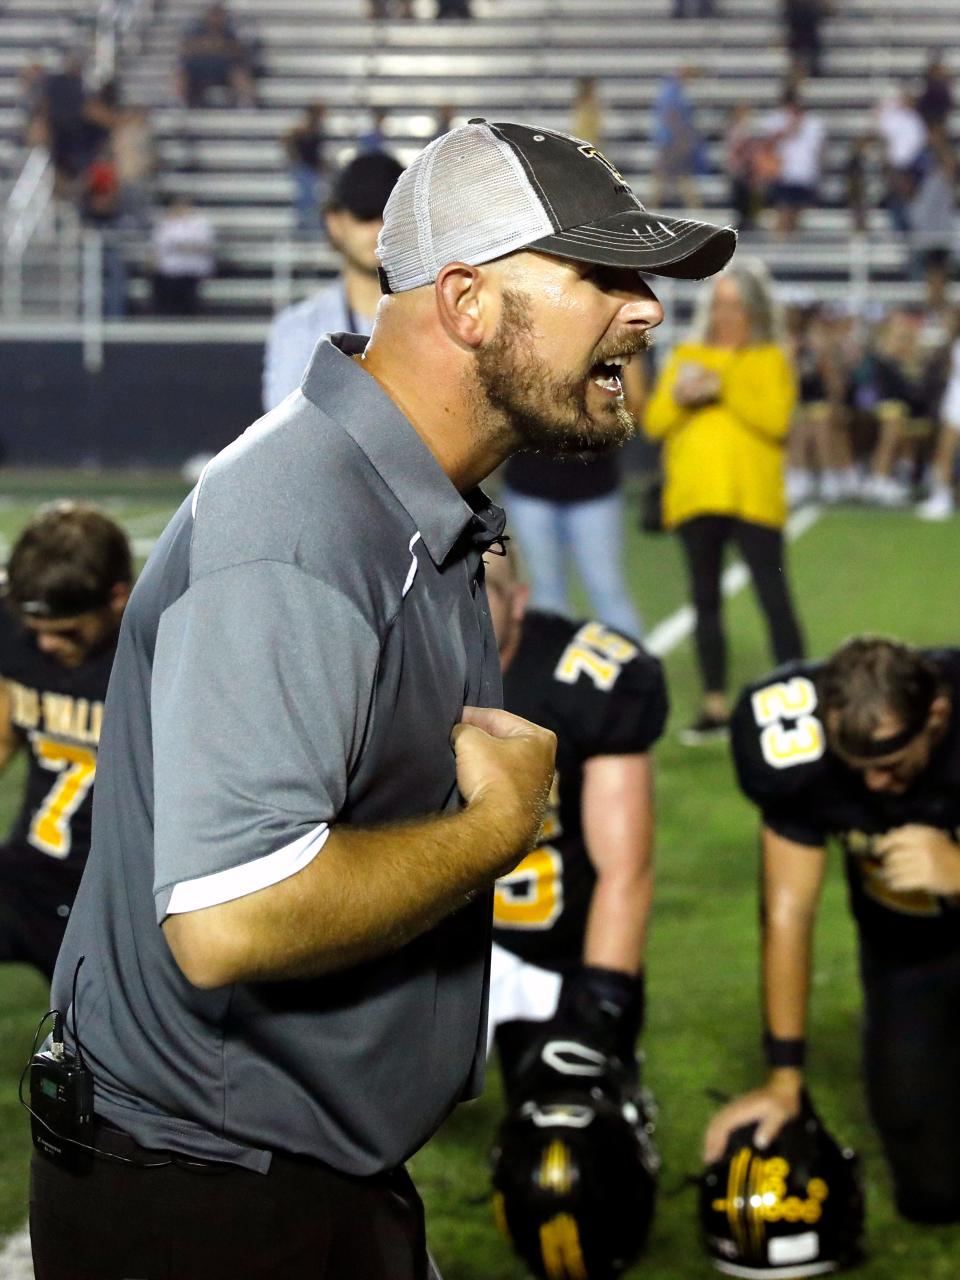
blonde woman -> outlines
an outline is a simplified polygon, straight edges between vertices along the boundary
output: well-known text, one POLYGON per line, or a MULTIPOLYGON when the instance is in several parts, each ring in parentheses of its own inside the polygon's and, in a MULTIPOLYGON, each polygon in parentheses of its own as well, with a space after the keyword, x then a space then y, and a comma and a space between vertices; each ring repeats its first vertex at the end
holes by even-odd
POLYGON ((721 574, 725 546, 734 541, 749 568, 777 663, 803 657, 803 640, 787 584, 782 528, 786 517, 784 474, 785 441, 796 399, 796 379, 785 348, 769 278, 762 265, 737 265, 716 278, 703 297, 691 339, 675 348, 658 380, 646 411, 646 434, 663 442, 664 524, 680 534, 686 556, 696 617, 696 648, 704 690, 700 714, 680 738, 690 745, 726 734, 728 718, 726 641, 722 623, 721 574))

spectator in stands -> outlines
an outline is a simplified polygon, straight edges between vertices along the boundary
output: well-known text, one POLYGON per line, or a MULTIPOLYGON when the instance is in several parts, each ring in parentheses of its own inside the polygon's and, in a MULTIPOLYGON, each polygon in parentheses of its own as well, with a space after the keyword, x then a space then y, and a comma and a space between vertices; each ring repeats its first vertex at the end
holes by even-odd
POLYGON ((316 101, 306 108, 299 122, 288 131, 284 141, 294 193, 294 207, 297 231, 304 232, 315 231, 321 228, 320 209, 326 198, 323 186, 326 172, 324 124, 326 109, 322 102, 316 101))
POLYGON ((179 84, 181 98, 188 107, 204 107, 217 98, 230 104, 250 107, 256 105, 253 73, 251 69, 249 51, 240 38, 224 4, 215 3, 208 6, 197 20, 187 27, 181 48, 179 84))
POLYGON ((752 231, 760 200, 757 173, 757 141, 753 125, 753 112, 749 104, 742 103, 735 106, 731 111, 724 139, 724 168, 730 182, 730 203, 735 215, 736 227, 741 231, 752 231))
POLYGON ((935 521, 947 520, 956 512, 954 499, 957 455, 960 450, 960 309, 954 315, 948 359, 948 375, 945 392, 940 403, 938 433, 931 470, 931 482, 929 497, 917 506, 916 513, 922 520, 935 521))
POLYGON ((778 664, 803 655, 803 641, 787 582, 783 527, 786 516, 784 481, 784 446, 796 399, 795 377, 785 346, 771 284, 763 265, 741 262, 714 279, 704 293, 692 340, 676 347, 662 370, 647 408, 645 428, 650 437, 663 441, 664 525, 679 532, 687 562, 696 619, 695 641, 703 686, 702 711, 680 738, 689 746, 726 735, 728 719, 726 643, 722 620, 721 572, 725 545, 735 541, 750 571, 778 664))
POLYGON ((688 92, 689 85, 699 76, 699 69, 688 65, 662 81, 654 104, 652 138, 656 151, 653 174, 654 182, 654 204, 673 203, 678 190, 686 208, 698 208, 701 202, 695 179, 707 171, 706 148, 696 129, 693 104, 688 92))
POLYGON ((381 107, 371 107, 370 111, 371 121, 370 128, 358 137, 358 151, 382 152, 386 150, 387 142, 385 131, 385 126, 388 115, 387 110, 381 107))
POLYGON ((186 198, 174 196, 154 230, 153 243, 154 269, 153 284, 155 312, 159 315, 195 315, 200 309, 200 286, 203 280, 213 275, 215 270, 214 231, 209 218, 186 198))
POLYGON ((923 160, 928 138, 927 126, 915 107, 908 88, 901 86, 884 97, 878 105, 875 116, 877 132, 883 144, 886 190, 885 202, 894 228, 903 233, 909 232, 909 203, 916 192, 922 173, 923 160))
POLYGON ((912 447, 919 437, 929 434, 931 407, 929 402, 925 354, 919 342, 921 328, 920 317, 902 308, 890 310, 877 327, 863 366, 858 374, 862 403, 864 389, 871 395, 878 433, 871 460, 870 473, 862 488, 863 497, 874 504, 886 507, 903 507, 910 499, 912 472, 912 447))
POLYGON ((89 162, 100 155, 109 144, 118 119, 119 109, 119 87, 115 79, 108 79, 85 97, 83 110, 84 124, 85 148, 89 162))
POLYGON ((673 18, 709 18, 715 15, 715 0, 673 0, 673 18))
POLYGON ((793 61, 795 71, 800 75, 819 76, 822 50, 820 23, 828 8, 824 0, 782 0, 782 9, 787 47, 793 61))
POLYGON ((451 18, 460 19, 468 19, 472 17, 470 0, 437 0, 436 18, 441 19, 451 18))
POLYGON ((367 152, 358 155, 337 174, 324 214, 329 241, 342 256, 342 273, 337 280, 313 296, 280 312, 274 319, 266 345, 262 387, 264 409, 268 412, 298 387, 317 342, 327 332, 370 334, 380 294, 376 245, 387 200, 403 168, 393 156, 383 152, 367 152))
POLYGON ((103 314, 109 318, 122 317, 127 311, 127 271, 123 248, 118 239, 117 233, 121 209, 120 186, 111 146, 108 140, 84 171, 81 210, 86 224, 102 233, 100 240, 102 263, 103 297, 103 314))
POLYGON ((951 273, 952 252, 955 236, 957 169, 956 152, 944 127, 936 125, 930 129, 927 150, 924 159, 922 176, 907 211, 916 274, 923 274, 927 287, 927 305, 934 310, 942 310, 946 304, 947 287, 951 273))
POLYGON ((571 132, 574 136, 588 142, 602 151, 604 144, 603 109, 599 94, 596 78, 592 76, 585 76, 578 79, 572 102, 571 132))
POLYGON ((953 104, 952 81, 942 53, 937 50, 932 50, 929 55, 922 85, 914 106, 929 130, 947 125, 953 104))
POLYGON ((145 231, 149 228, 154 200, 154 184, 156 172, 156 150, 149 112, 142 105, 131 105, 118 111, 112 134, 112 151, 119 187, 120 220, 123 225, 131 229, 145 231))
POLYGON ((777 210, 777 233, 784 237, 797 229, 802 212, 817 203, 825 132, 821 117, 806 110, 796 90, 792 88, 783 93, 780 109, 768 115, 762 123, 762 131, 776 152, 779 174, 768 190, 768 202, 777 210))
POLYGON ((798 402, 789 437, 786 482, 788 504, 792 507, 816 497, 822 502, 830 504, 857 497, 860 489, 859 475, 853 462, 846 407, 848 380, 844 334, 848 318, 845 312, 815 305, 798 307, 794 311, 791 337, 792 359, 798 378, 798 402))
POLYGON ((82 208, 86 221, 92 224, 103 227, 114 225, 119 213, 119 184, 114 161, 109 146, 104 146, 86 169, 82 208))
POLYGON ((76 189, 77 182, 90 158, 84 113, 85 97, 82 60, 78 54, 70 53, 65 56, 60 70, 46 77, 44 84, 43 110, 59 194, 68 194, 76 189))

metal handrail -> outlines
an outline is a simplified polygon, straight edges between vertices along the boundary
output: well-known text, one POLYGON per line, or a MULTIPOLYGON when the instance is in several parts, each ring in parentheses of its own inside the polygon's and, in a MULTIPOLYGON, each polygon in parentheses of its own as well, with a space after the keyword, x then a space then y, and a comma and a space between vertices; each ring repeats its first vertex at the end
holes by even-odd
POLYGON ((52 161, 46 148, 38 146, 31 150, 8 198, 4 213, 3 234, 5 248, 22 251, 46 210, 53 187, 52 161), (45 190, 48 196, 44 201, 45 190))
POLYGON ((18 316, 22 307, 23 257, 33 235, 46 216, 52 202, 54 185, 53 165, 46 148, 35 147, 29 154, 4 208, 2 257, 3 268, 1 301, 4 314, 18 316))

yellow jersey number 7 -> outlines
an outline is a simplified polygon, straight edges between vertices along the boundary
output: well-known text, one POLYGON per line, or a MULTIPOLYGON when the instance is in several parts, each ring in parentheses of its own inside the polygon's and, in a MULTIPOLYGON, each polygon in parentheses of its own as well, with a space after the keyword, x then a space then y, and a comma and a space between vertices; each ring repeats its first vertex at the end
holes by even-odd
POLYGON ((36 760, 44 768, 53 772, 56 776, 52 786, 33 816, 29 834, 30 843, 49 856, 64 860, 69 854, 72 846, 70 820, 82 804, 94 782, 97 759, 96 753, 90 749, 65 743, 41 734, 33 734, 32 746, 36 760))

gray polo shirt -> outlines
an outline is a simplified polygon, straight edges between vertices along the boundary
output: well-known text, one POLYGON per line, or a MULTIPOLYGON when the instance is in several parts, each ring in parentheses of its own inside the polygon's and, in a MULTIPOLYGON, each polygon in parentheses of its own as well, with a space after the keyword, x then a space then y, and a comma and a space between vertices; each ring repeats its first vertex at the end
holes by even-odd
POLYGON ((78 956, 82 955, 76 1015, 82 1047, 96 1078, 96 1111, 144 1144, 265 1169, 272 1150, 311 1155, 349 1174, 369 1175, 404 1160, 479 1083, 491 904, 484 895, 397 953, 326 978, 196 990, 177 968, 159 926, 165 916, 236 898, 295 874, 322 852, 331 826, 366 826, 455 810, 459 803, 449 734, 466 704, 499 705, 499 666, 482 584, 481 552, 502 531, 503 514, 478 490, 462 498, 394 403, 350 357, 367 340, 339 334, 319 345, 300 390, 220 454, 167 528, 137 583, 122 626, 100 743, 92 851, 54 978, 55 1005, 66 1009, 78 956))

